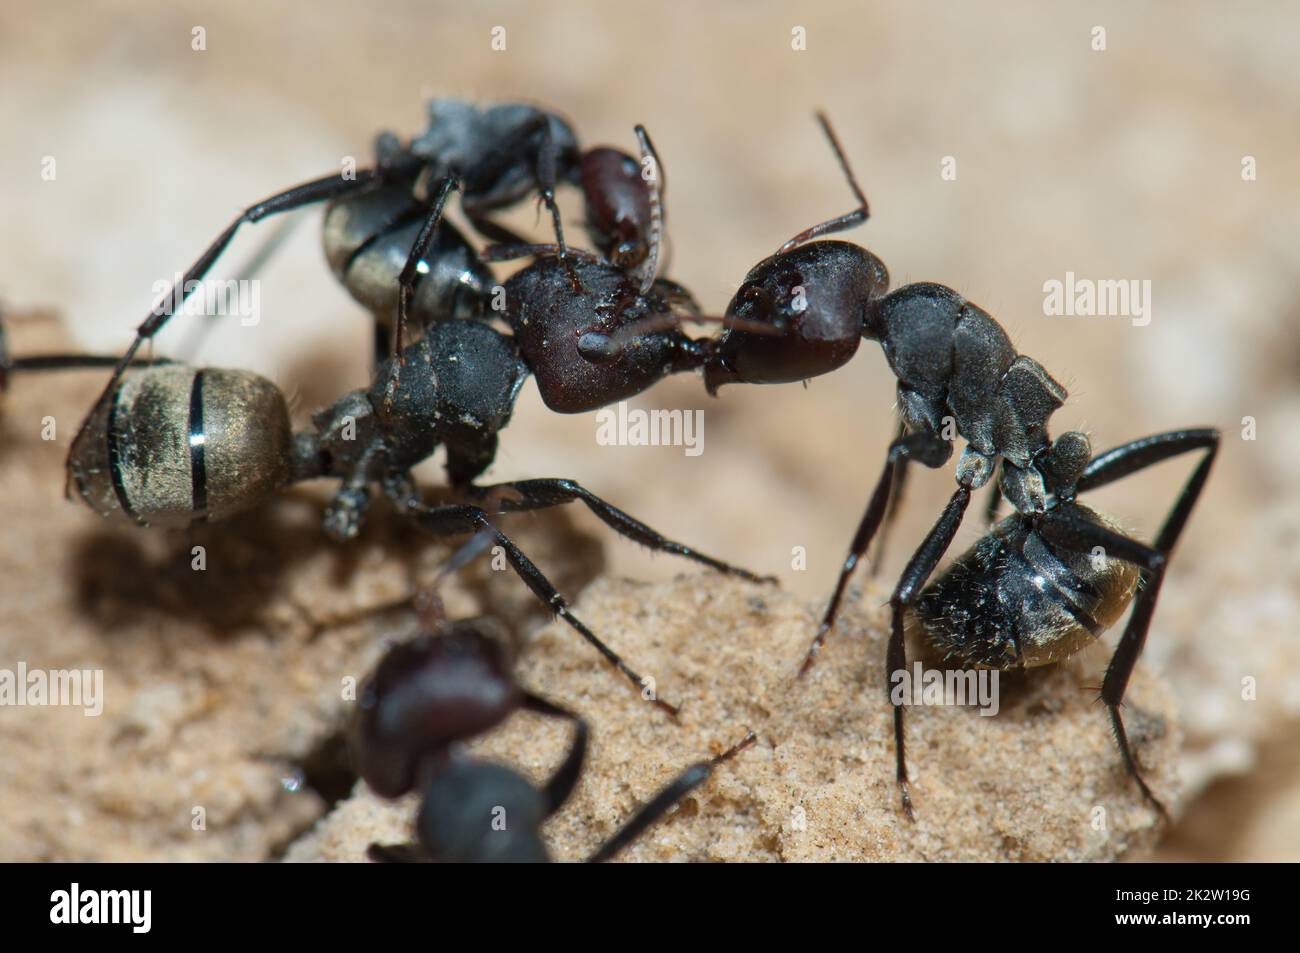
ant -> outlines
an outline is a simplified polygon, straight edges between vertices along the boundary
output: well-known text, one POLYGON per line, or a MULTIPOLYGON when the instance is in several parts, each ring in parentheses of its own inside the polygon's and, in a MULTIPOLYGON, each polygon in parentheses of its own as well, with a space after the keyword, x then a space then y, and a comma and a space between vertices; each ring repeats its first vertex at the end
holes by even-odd
MULTIPOLYGON (((863 338, 880 342, 897 385, 901 426, 851 544, 821 623, 798 674, 806 674, 833 627, 849 577, 896 505, 909 461, 937 469, 950 459, 955 435, 967 442, 956 469, 958 488, 908 563, 890 599, 892 625, 886 660, 886 674, 905 669, 904 615, 915 607, 931 642, 948 656, 966 663, 1004 668, 1033 667, 1062 659, 1101 634, 1133 602, 1135 607, 1110 663, 1101 692, 1126 769, 1150 804, 1168 816, 1140 774, 1119 714, 1125 690, 1146 637, 1170 554, 1206 481, 1220 441, 1217 429, 1197 428, 1152 435, 1093 456, 1087 435, 1073 431, 1051 441, 1046 423, 1068 394, 1034 359, 1018 354, 995 318, 948 287, 933 283, 909 284, 890 292, 887 268, 872 252, 847 242, 812 240, 862 224, 869 217, 868 203, 826 115, 816 115, 859 204, 846 214, 803 230, 750 270, 725 312, 730 322, 703 361, 706 388, 713 395, 724 383, 787 383, 827 373, 847 363, 863 338), (1151 546, 1121 532, 1110 519, 1074 500, 1077 495, 1192 450, 1204 453, 1151 546), (986 514, 991 524, 1003 495, 1016 510, 932 584, 925 588, 955 536, 973 493, 991 481, 1000 467, 986 514), (778 334, 754 334, 754 325, 765 325, 778 334)), ((905 759, 904 706, 893 707, 897 780, 905 814, 913 816, 905 759)), ((635 340, 635 329, 626 329, 621 340, 635 340)))
MULTIPOLYGON (((512 674, 504 632, 494 618, 446 621, 436 592, 440 582, 487 547, 494 540, 491 532, 481 531, 453 555, 418 602, 426 632, 388 650, 362 689, 351 736, 360 774, 376 794, 393 800, 418 789, 423 797, 415 824, 417 844, 371 845, 367 855, 378 862, 544 862, 552 860, 539 832, 543 823, 560 809, 577 785, 585 758, 589 728, 583 717, 519 687, 512 674), (571 722, 575 728, 568 755, 540 789, 509 767, 466 757, 461 744, 492 730, 520 709, 571 722)), ((710 777, 712 770, 756 741, 752 731, 742 741, 717 757, 691 765, 659 792, 589 858, 592 863, 609 860, 710 777)))
MULTIPOLYGON (((588 192, 593 228, 606 257, 558 249, 504 283, 512 336, 487 322, 432 315, 420 338, 377 366, 372 386, 351 392, 314 418, 312 430, 292 435, 283 397, 273 383, 249 372, 173 365, 123 376, 138 348, 171 314, 147 319, 72 442, 66 464, 69 485, 96 513, 179 527, 200 519, 215 520, 258 505, 292 483, 326 476, 342 481, 323 519, 327 534, 342 541, 359 535, 369 504, 372 484, 378 484, 400 513, 439 537, 472 532, 488 524, 483 501, 502 488, 501 512, 518 512, 580 501, 615 531, 656 551, 673 553, 753 582, 773 582, 669 540, 570 479, 525 480, 493 487, 473 483, 495 460, 499 432, 509 421, 518 392, 531 372, 551 408, 571 412, 599 407, 640 391, 668 372, 660 357, 688 339, 679 334, 655 333, 625 355, 593 364, 581 351, 595 328, 614 330, 636 322, 668 319, 673 324, 690 293, 655 274, 662 231, 661 186, 656 176, 634 177, 627 164, 610 162, 610 149, 589 151, 583 182, 588 192), (433 507, 423 504, 408 472, 441 445, 446 449, 449 482, 467 502, 433 507), (565 261, 589 285, 578 292, 567 280, 565 261)), ((554 614, 560 615, 639 688, 643 680, 569 611, 567 603, 525 555, 498 529, 499 541, 512 567, 554 614)), ((330 196, 329 188, 307 185, 260 204, 250 220, 288 208, 303 195, 330 196)), ((189 271, 181 288, 188 294, 243 219, 239 219, 189 271)), ((648 135, 638 126, 644 163, 656 166, 648 135)), ((428 243, 417 241, 411 250, 421 262, 428 243)), ((660 708, 675 714, 675 707, 653 698, 660 708)))
MULTIPOLYGON (((272 382, 252 372, 172 363, 132 370, 92 415, 87 428, 74 439, 68 468, 77 493, 86 504, 105 517, 129 518, 142 525, 184 527, 198 520, 219 520, 264 503, 293 483, 326 476, 343 483, 325 512, 325 530, 335 540, 356 537, 369 504, 370 483, 378 483, 399 514, 439 538, 490 527, 489 515, 539 509, 579 500, 616 532, 636 542, 754 582, 770 582, 665 537, 570 479, 531 479, 484 487, 469 483, 492 459, 498 430, 508 421, 515 397, 528 372, 512 339, 480 321, 439 321, 407 349, 396 412, 385 413, 381 382, 349 393, 315 416, 313 428, 293 434, 284 395, 272 382), (427 505, 408 473, 440 443, 446 446, 453 486, 463 491, 469 502, 427 505)), ((561 616, 641 691, 646 682, 569 610, 567 601, 503 531, 491 530, 512 568, 553 614, 561 616)), ((655 705, 673 715, 675 707, 655 697, 655 705)))
POLYGON ((331 268, 352 296, 375 314, 376 358, 388 355, 385 400, 392 406, 405 353, 406 328, 413 318, 422 326, 444 318, 482 318, 496 282, 488 268, 443 213, 451 191, 461 192, 461 206, 477 231, 494 241, 522 246, 522 238, 487 217, 535 192, 551 213, 559 260, 567 265, 570 258, 553 192, 560 182, 572 183, 583 190, 594 237, 605 242, 625 269, 641 265, 648 242, 640 235, 626 235, 626 228, 650 228, 650 221, 623 220, 636 197, 630 194, 623 154, 604 146, 581 154, 571 125, 558 115, 527 104, 503 104, 481 109, 469 103, 442 99, 428 103, 429 129, 404 145, 393 132, 382 132, 375 141, 375 167, 322 177, 278 193, 247 207, 204 251, 138 327, 135 337, 96 403, 106 401, 139 348, 159 332, 207 274, 243 225, 318 203, 327 202, 323 231, 324 250, 331 268))

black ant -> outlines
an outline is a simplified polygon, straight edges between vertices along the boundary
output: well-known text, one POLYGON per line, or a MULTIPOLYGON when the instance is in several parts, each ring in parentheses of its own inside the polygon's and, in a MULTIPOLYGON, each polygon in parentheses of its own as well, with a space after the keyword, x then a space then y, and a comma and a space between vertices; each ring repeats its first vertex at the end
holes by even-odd
MULTIPOLYGON (((105 402, 142 343, 151 340, 197 287, 243 225, 321 202, 328 202, 323 230, 326 259, 352 296, 376 315, 376 356, 398 358, 386 365, 385 400, 394 400, 408 325, 413 318, 420 327, 440 318, 483 318, 495 284, 492 274, 456 228, 443 217, 450 192, 460 190, 462 208, 477 231, 494 241, 522 245, 522 239, 487 216, 536 192, 552 214, 557 256, 568 269, 569 255, 553 190, 563 181, 583 188, 594 237, 609 242, 608 250, 624 268, 639 268, 651 243, 645 235, 625 235, 626 221, 617 218, 631 203, 622 153, 603 147, 581 154, 571 125, 556 114, 526 104, 503 104, 484 109, 456 100, 433 100, 428 104, 429 128, 405 145, 390 131, 377 136, 375 167, 348 174, 333 174, 294 187, 249 206, 212 242, 144 320, 97 402, 105 402)), ((649 220, 631 222, 632 228, 652 229, 649 220)), ((579 287, 571 270, 565 271, 575 289, 579 287)))
MULTIPOLYGON (((397 406, 388 414, 381 396, 383 371, 372 388, 355 390, 315 417, 313 429, 292 434, 284 396, 272 382, 252 372, 172 363, 132 370, 97 409, 72 446, 68 470, 78 494, 97 513, 150 525, 185 527, 197 520, 218 520, 259 505, 293 483, 321 477, 339 478, 342 484, 324 515, 327 533, 342 540, 356 535, 367 510, 371 483, 378 483, 400 514, 434 536, 456 535, 488 527, 490 515, 545 508, 579 500, 616 532, 657 551, 672 553, 750 581, 769 581, 666 538, 570 479, 532 479, 486 487, 468 483, 492 460, 498 430, 508 421, 515 397, 528 372, 512 339, 479 321, 437 321, 406 351, 397 406), (439 443, 448 449, 448 472, 469 501, 433 506, 424 503, 407 471, 430 454, 439 443)), ((640 689, 645 681, 569 611, 567 601, 503 531, 491 529, 512 568, 551 612, 563 618, 640 689)), ((654 697, 655 704, 674 714, 674 707, 654 697)))
MULTIPOLYGON (((424 596, 421 607, 428 632, 388 650, 361 691, 353 731, 353 744, 360 775, 376 794, 392 800, 418 789, 422 799, 415 825, 416 844, 369 846, 371 860, 394 862, 543 862, 552 860, 540 834, 542 824, 559 810, 575 788, 583 769, 589 729, 583 717, 521 688, 513 678, 505 634, 495 619, 483 618, 446 622, 436 593, 439 582, 492 543, 493 534, 481 531, 451 558, 424 596), (460 750, 463 743, 490 731, 520 709, 572 722, 574 731, 569 753, 540 789, 509 767, 469 758, 460 750)), ((714 758, 691 765, 649 801, 588 859, 594 863, 612 858, 709 777, 713 769, 756 741, 752 731, 738 744, 714 758)))
MULTIPOLYGON (((504 487, 502 513, 544 508, 579 500, 616 532, 658 551, 674 553, 748 580, 771 582, 672 541, 568 479, 525 480, 498 487, 474 485, 496 456, 499 432, 508 422, 519 390, 531 372, 551 408, 571 412, 599 407, 641 391, 668 372, 662 357, 691 343, 674 329, 647 335, 625 353, 594 364, 582 351, 591 340, 633 323, 659 320, 676 325, 679 309, 694 305, 685 289, 655 275, 662 232, 661 184, 649 137, 638 127, 645 177, 599 148, 564 169, 582 179, 594 234, 606 258, 553 246, 513 245, 525 255, 544 248, 548 255, 504 283, 510 336, 485 321, 461 319, 480 310, 444 301, 429 313, 424 335, 376 368, 373 386, 353 391, 314 418, 313 430, 292 435, 283 397, 270 381, 248 372, 174 365, 122 376, 143 341, 152 337, 173 312, 172 294, 163 313, 148 318, 74 438, 67 460, 69 487, 100 515, 129 517, 138 523, 183 526, 199 519, 214 520, 256 506, 293 482, 328 476, 342 481, 325 515, 325 530, 335 539, 355 538, 364 522, 372 483, 423 529, 440 536, 474 531, 488 524, 482 501, 504 487), (466 503, 429 507, 420 499, 408 471, 442 445, 446 450, 449 482, 466 503), (582 280, 577 290, 570 280, 570 271, 582 280)), ((384 170, 425 168, 431 147, 426 141, 402 164, 386 153, 364 190, 322 179, 259 203, 233 224, 187 272, 180 289, 188 295, 241 223, 321 199, 337 199, 327 216, 327 246, 331 215, 349 201, 403 202, 423 209, 411 191, 396 193, 384 170)), ((567 603, 508 537, 496 530, 508 560, 532 591, 639 686, 642 679, 568 611, 567 603)), ((406 260, 423 263, 447 193, 444 189, 406 260)), ((374 216, 361 215, 357 233, 401 244, 374 216)), ((496 192, 474 208, 500 207, 502 195, 518 193, 518 185, 496 192)), ((460 288, 468 301, 484 294, 481 282, 468 281, 460 288)), ((521 168, 498 170, 511 182, 521 181, 521 168)), ((462 249, 448 246, 452 262, 462 262, 462 249)), ((533 140, 505 137, 520 150, 533 140)))
MULTIPOLYGON (((1051 441, 1046 423, 1068 394, 1036 361, 1015 351, 1006 332, 991 316, 950 288, 934 283, 910 284, 888 293, 888 272, 877 256, 849 242, 812 240, 862 224, 869 216, 868 203, 826 116, 817 116, 859 205, 850 212, 802 231, 751 270, 725 312, 736 324, 725 329, 702 365, 710 394, 727 382, 785 383, 827 373, 849 362, 862 338, 879 341, 897 382, 901 427, 850 547, 832 596, 799 674, 806 673, 833 626, 849 578, 888 515, 910 460, 935 469, 949 460, 955 435, 968 442, 957 466, 958 489, 910 560, 891 596, 892 624, 886 674, 905 669, 904 615, 915 606, 932 645, 964 663, 1003 668, 1031 667, 1059 660, 1100 635, 1134 601, 1133 613, 1111 661, 1101 692, 1126 767, 1147 800, 1165 813, 1139 773, 1119 712, 1125 689, 1144 643, 1168 558, 1206 481, 1220 439, 1217 429, 1180 430, 1140 439, 1093 457, 1087 436, 1073 431, 1051 441), (1206 451, 1151 547, 1124 534, 1106 517, 1074 501, 1076 496, 1174 456, 1197 450, 1206 451), (1000 466, 987 513, 991 523, 1002 495, 1016 510, 931 585, 924 589, 957 532, 972 492, 989 483, 1000 466), (753 334, 754 325, 766 325, 780 334, 753 334)), ((897 777, 904 810, 912 816, 904 750, 904 707, 894 706, 897 777)))

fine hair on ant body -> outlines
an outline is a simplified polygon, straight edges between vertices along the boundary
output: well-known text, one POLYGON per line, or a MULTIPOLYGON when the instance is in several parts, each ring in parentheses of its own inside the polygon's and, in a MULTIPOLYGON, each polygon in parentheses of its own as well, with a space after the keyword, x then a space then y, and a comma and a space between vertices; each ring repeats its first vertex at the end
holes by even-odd
MULTIPOLYGON (((395 845, 372 844, 368 852, 371 860, 389 862, 544 862, 552 859, 540 833, 542 824, 562 807, 577 785, 583 769, 590 730, 584 717, 519 687, 512 673, 505 634, 494 618, 446 621, 437 592, 440 582, 492 544, 494 536, 482 530, 454 554, 422 596, 423 634, 390 648, 361 690, 351 738, 360 775, 375 793, 391 800, 417 790, 422 798, 415 824, 416 843, 395 845), (466 756, 462 743, 492 731, 519 710, 571 722, 574 731, 568 753, 545 784, 538 788, 511 768, 466 756)), ((592 862, 608 861, 710 777, 712 770, 757 740, 751 731, 741 742, 716 757, 690 765, 661 790, 587 859, 592 862)))

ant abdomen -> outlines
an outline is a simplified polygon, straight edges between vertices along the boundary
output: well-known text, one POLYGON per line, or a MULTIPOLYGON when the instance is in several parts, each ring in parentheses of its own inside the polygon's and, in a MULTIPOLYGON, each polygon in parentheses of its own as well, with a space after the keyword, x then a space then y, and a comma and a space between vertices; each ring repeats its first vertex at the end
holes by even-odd
MULTIPOLYGON (((416 200, 409 185, 395 183, 335 199, 326 210, 322 242, 331 269, 355 300, 370 310, 381 324, 390 325, 397 311, 400 275, 420 231, 427 208, 416 200)), ((409 309, 419 327, 439 318, 482 318, 495 278, 472 247, 449 221, 441 221, 419 270, 409 309)))
POLYGON ((752 268, 727 308, 727 317, 781 328, 783 333, 768 335, 733 328, 725 331, 705 372, 705 385, 712 394, 724 383, 786 383, 804 380, 838 369, 853 357, 863 336, 872 302, 888 289, 889 273, 881 260, 860 246, 838 241, 819 241, 770 257, 752 268))
MULTIPOLYGON (((1063 660, 1095 640, 1121 616, 1136 593, 1139 570, 1130 562, 1109 557, 1103 552, 1074 552, 1052 546, 1024 515, 1016 512, 993 528, 926 588, 915 605, 925 645, 937 657, 965 668, 1032 668, 1063 660)), ((1056 506, 1071 517, 1118 532, 1120 528, 1109 518, 1082 504, 1061 502, 1056 506)))
POLYGON ((252 372, 171 364, 130 371, 107 399, 99 404, 88 426, 75 439, 69 457, 70 474, 80 496, 95 511, 106 517, 126 517, 146 525, 183 527, 200 518, 221 519, 262 503, 290 481, 292 443, 288 410, 280 390, 270 381, 252 372))

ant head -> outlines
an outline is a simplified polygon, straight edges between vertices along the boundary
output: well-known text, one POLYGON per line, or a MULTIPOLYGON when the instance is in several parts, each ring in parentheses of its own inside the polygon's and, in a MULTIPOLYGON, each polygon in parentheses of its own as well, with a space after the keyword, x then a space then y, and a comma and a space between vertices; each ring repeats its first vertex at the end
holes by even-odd
POLYGON ((772 327, 776 333, 762 335, 751 330, 730 329, 722 334, 705 368, 705 385, 712 394, 725 382, 782 383, 804 380, 835 370, 852 359, 869 321, 871 303, 887 290, 889 278, 884 264, 864 247, 838 241, 821 241, 805 244, 767 259, 752 269, 728 306, 727 316, 745 324, 772 327))
POLYGON ((446 863, 475 862, 544 862, 550 859, 540 836, 540 828, 547 814, 546 796, 517 773, 501 765, 458 758, 442 770, 432 774, 423 791, 423 800, 416 822, 417 838, 430 858, 446 863))
POLYGON ((642 177, 642 167, 632 156, 611 147, 598 147, 583 153, 580 164, 579 177, 586 204, 587 224, 593 243, 612 264, 624 270, 631 269, 643 263, 650 252, 650 233, 652 225, 651 191, 642 177))
POLYGON ((354 735, 359 773, 376 793, 391 798, 403 795, 415 787, 418 764, 426 757, 445 756, 450 745, 486 732, 509 716, 520 704, 520 691, 514 680, 504 640, 491 619, 474 619, 449 624, 440 635, 426 635, 390 648, 361 692, 354 735))
POLYGON ((506 317, 548 409, 560 413, 578 413, 594 410, 642 392, 673 370, 691 342, 677 327, 679 314, 698 310, 684 288, 660 278, 642 295, 635 277, 608 263, 571 256, 566 262, 554 257, 541 258, 509 280, 506 317), (636 335, 626 342, 619 337, 620 330, 636 326, 636 335), (574 275, 581 287, 575 290, 574 275))

